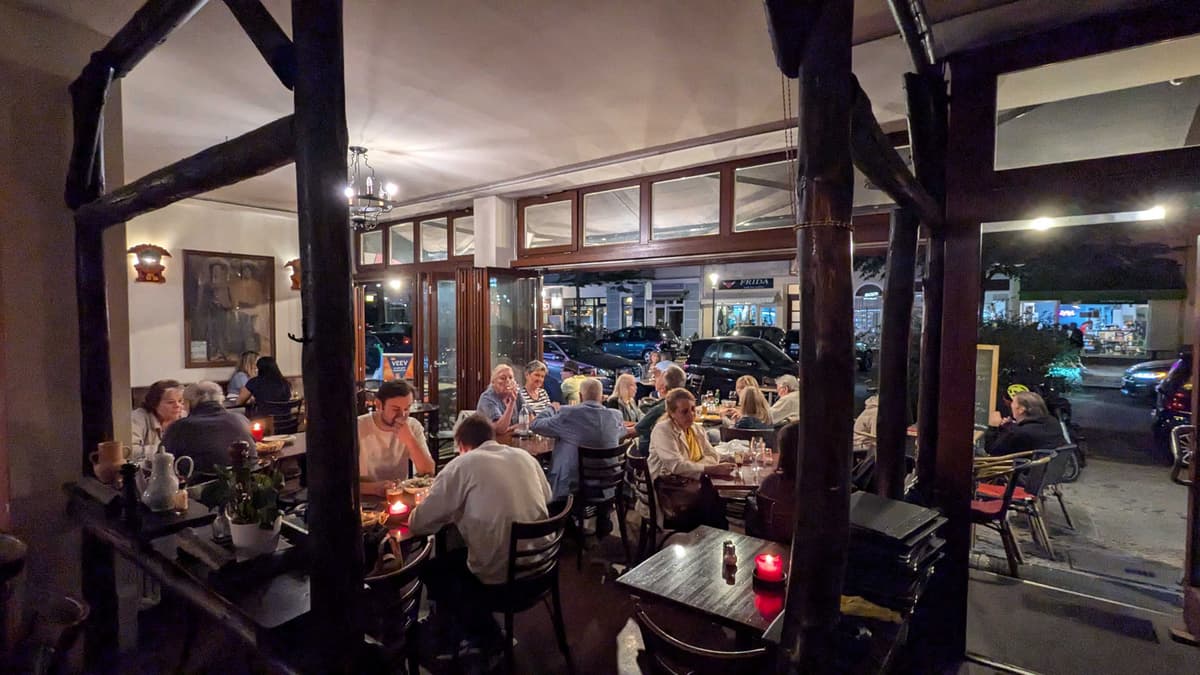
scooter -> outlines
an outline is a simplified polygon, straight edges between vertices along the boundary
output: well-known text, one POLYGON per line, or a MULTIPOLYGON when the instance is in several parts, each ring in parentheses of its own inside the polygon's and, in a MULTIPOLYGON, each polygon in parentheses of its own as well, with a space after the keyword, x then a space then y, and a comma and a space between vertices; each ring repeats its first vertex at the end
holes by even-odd
POLYGON ((1083 467, 1086 466, 1086 440, 1081 433, 1079 425, 1073 422, 1071 402, 1060 392, 1063 387, 1063 382, 1057 382, 1055 378, 1049 378, 1041 385, 1041 395, 1047 406, 1049 412, 1058 420, 1063 432, 1064 439, 1072 446, 1072 455, 1062 479, 1063 482, 1073 482, 1077 480, 1083 467))

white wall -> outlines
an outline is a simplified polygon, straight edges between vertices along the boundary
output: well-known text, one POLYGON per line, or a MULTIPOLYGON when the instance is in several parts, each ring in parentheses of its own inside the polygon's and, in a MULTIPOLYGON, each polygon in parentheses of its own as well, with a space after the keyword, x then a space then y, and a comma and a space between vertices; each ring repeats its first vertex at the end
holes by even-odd
POLYGON ((167 378, 190 382, 206 379, 227 380, 233 371, 228 367, 211 369, 185 368, 185 348, 182 274, 184 250, 192 250, 273 256, 275 260, 275 354, 284 375, 299 375, 301 371, 301 345, 288 339, 287 333, 300 334, 301 314, 300 291, 291 290, 290 273, 283 266, 288 260, 299 257, 297 221, 294 214, 191 199, 134 219, 127 224, 126 239, 128 247, 145 242, 167 248, 172 257, 166 259, 166 284, 137 283, 131 255, 125 269, 129 282, 130 376, 131 386, 147 386, 157 380, 167 378))

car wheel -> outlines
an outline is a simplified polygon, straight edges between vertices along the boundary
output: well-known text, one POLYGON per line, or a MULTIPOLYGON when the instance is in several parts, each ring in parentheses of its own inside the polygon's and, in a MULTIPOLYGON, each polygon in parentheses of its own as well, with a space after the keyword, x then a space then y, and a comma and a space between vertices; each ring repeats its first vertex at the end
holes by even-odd
POLYGON ((1075 482, 1079 477, 1081 472, 1081 468, 1079 460, 1079 454, 1073 451, 1069 453, 1069 457, 1061 480, 1066 483, 1075 482))

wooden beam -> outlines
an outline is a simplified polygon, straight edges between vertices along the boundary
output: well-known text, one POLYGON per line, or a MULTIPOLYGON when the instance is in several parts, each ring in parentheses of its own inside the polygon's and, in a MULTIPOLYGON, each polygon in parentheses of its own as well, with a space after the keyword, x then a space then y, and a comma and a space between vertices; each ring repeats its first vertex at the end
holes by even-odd
POLYGON ((909 415, 908 400, 908 372, 912 306, 914 297, 915 269, 919 223, 915 215, 907 209, 894 210, 890 231, 882 317, 880 349, 875 492, 879 495, 893 499, 903 499, 906 471, 905 450, 909 415))
POLYGON ((304 342, 302 358, 308 417, 308 458, 309 523, 313 539, 322 543, 312 551, 310 566, 313 622, 320 672, 354 672, 353 661, 362 639, 360 616, 363 570, 363 555, 358 503, 358 463, 354 363, 354 329, 351 241, 347 207, 341 193, 346 181, 346 149, 348 145, 345 102, 342 1, 338 0, 292 0, 293 28, 297 67, 295 87, 295 138, 299 239, 303 273, 301 285, 304 342))
POLYGON ((923 0, 889 0, 889 5, 899 31, 909 51, 916 73, 929 73, 937 62, 931 26, 923 4, 923 0))
POLYGON ((854 164, 878 187, 885 192, 902 207, 914 211, 927 227, 938 230, 942 225, 942 210, 939 205, 921 185, 913 175, 881 129, 873 113, 869 99, 855 78, 853 84, 855 94, 853 105, 851 128, 851 148, 854 164))
POLYGON ((102 228, 76 224, 75 269, 80 351, 79 374, 82 417, 82 446, 80 458, 83 475, 92 475, 92 467, 87 455, 96 449, 97 443, 113 439, 112 398, 109 329, 103 248, 103 233, 102 228))
POLYGON ((294 46, 291 40, 259 0, 225 0, 225 3, 283 85, 289 90, 293 89, 296 63, 294 46))
POLYGON ((148 0, 94 57, 100 56, 102 61, 114 69, 114 78, 120 78, 129 73, 147 54, 164 41, 176 29, 185 23, 206 4, 208 0, 148 0))
MULTIPOLYGON (((851 70, 853 0, 827 0, 811 25, 784 24, 772 32, 777 41, 790 34, 797 41, 810 29, 812 37, 803 45, 800 74, 798 181, 799 212, 796 236, 800 289, 800 450, 792 556, 777 672, 827 672, 833 665, 834 628, 838 622, 849 535, 849 475, 851 458, 854 362, 853 345, 851 260, 853 175, 850 153, 850 111, 854 97, 851 70)), ((795 44, 776 45, 776 54, 795 49, 795 44)))
POLYGON ((74 209, 104 193, 103 173, 95 170, 97 166, 103 164, 102 142, 103 113, 114 71, 94 54, 91 60, 79 77, 69 87, 73 108, 73 145, 68 167, 64 197, 69 208, 74 209), (93 183, 98 178, 99 184, 93 183))
POLYGON ((290 163, 296 146, 293 116, 289 115, 241 136, 209 148, 145 176, 80 207, 76 212, 76 222, 82 225, 104 227, 123 222, 143 213, 161 208, 179 200, 263 174, 290 163))
POLYGON ((768 27, 778 67, 789 78, 797 78, 803 61, 809 39, 815 28, 815 23, 827 0, 764 0, 768 22, 768 27))

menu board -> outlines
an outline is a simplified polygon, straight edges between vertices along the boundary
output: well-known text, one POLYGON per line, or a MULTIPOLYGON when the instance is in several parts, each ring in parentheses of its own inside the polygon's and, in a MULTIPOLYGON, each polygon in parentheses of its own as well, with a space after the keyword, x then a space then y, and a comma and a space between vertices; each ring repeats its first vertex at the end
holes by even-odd
POLYGON ((999 369, 999 345, 977 345, 974 420, 976 428, 982 428, 987 426, 991 411, 996 410, 997 400, 997 389, 999 369))

